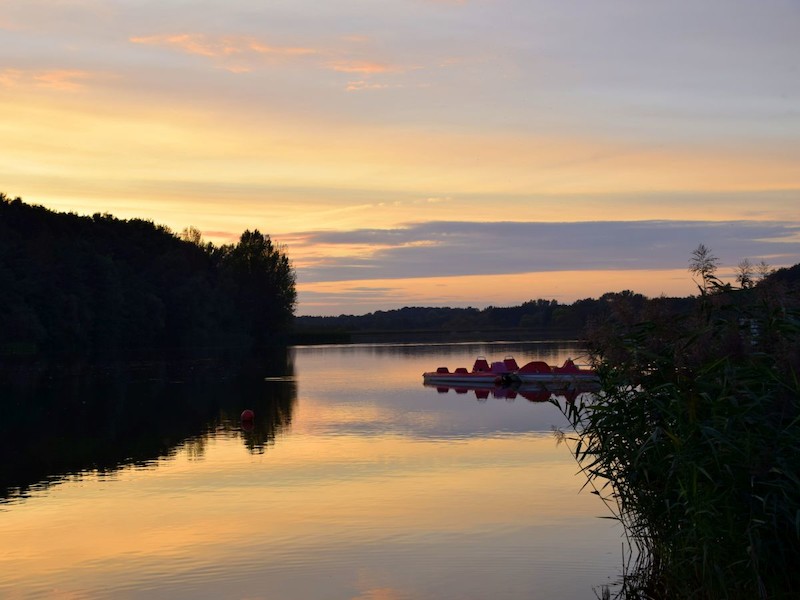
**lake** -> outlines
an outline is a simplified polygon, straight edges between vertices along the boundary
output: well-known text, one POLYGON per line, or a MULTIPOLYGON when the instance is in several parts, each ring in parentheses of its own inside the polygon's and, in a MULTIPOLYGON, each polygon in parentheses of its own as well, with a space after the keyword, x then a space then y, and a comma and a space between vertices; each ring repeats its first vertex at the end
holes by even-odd
POLYGON ((477 355, 497 360, 512 354, 520 364, 535 359, 557 364, 582 353, 575 343, 525 343, 325 346, 293 348, 267 365, 147 365, 81 373, 7 375, 2 388, 9 414, 0 428, 3 465, 0 475, 0 598, 240 598, 362 600, 445 599, 594 598, 621 576, 624 534, 598 497, 590 493, 567 444, 558 444, 553 428, 569 429, 557 406, 512 393, 441 390, 423 386, 421 374, 440 366, 469 368, 477 355), (242 409, 256 412, 252 424, 239 419, 242 409))

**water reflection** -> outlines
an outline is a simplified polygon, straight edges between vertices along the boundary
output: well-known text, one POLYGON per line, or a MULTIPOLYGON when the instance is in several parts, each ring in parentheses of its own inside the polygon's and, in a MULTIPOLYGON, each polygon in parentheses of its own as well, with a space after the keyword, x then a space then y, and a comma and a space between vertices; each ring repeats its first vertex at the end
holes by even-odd
POLYGON ((160 366, 162 373, 87 378, 74 374, 61 381, 42 374, 27 387, 15 385, 14 426, 3 421, 3 451, 15 451, 37 475, 3 472, 4 488, 30 490, 31 498, 0 507, 0 597, 181 598, 278 597, 284 599, 436 599, 545 597, 557 599, 594 598, 593 588, 617 576, 621 534, 595 496, 579 491, 584 482, 568 449, 555 443, 552 427, 567 422, 554 404, 517 396, 479 402, 475 391, 441 393, 421 385, 422 373, 441 362, 460 362, 478 355, 514 354, 518 360, 541 358, 557 363, 580 350, 570 346, 458 346, 428 348, 401 346, 297 348, 280 365, 263 363, 249 371, 236 363, 209 370, 160 366), (256 412, 251 429, 243 426, 239 416, 246 407, 256 412), (54 475, 64 483, 35 492, 37 483, 54 475), (36 399, 50 408, 29 415, 22 407, 36 399))
POLYGON ((5 411, 0 426, 0 500, 24 497, 31 491, 56 483, 73 474, 84 472, 108 473, 127 465, 146 467, 182 448, 195 460, 204 457, 208 434, 215 432, 239 438, 252 453, 262 453, 290 423, 297 394, 290 354, 283 350, 267 357, 263 356, 235 362, 220 359, 201 361, 158 361, 97 366, 78 364, 68 368, 25 365, 6 366, 0 370, 0 396, 5 411), (239 417, 244 409, 254 410, 255 418, 244 425, 239 417))
POLYGON ((471 392, 479 402, 484 402, 491 398, 513 401, 518 397, 535 403, 550 402, 548 401, 574 402, 582 394, 588 394, 598 390, 600 386, 589 384, 547 386, 547 384, 519 384, 503 385, 491 383, 487 384, 459 385, 447 385, 425 382, 423 387, 434 388, 440 394, 446 394, 452 390, 457 394, 467 395, 471 392))
MULTIPOLYGON (((320 418, 301 423, 301 428, 312 433, 379 435, 386 433, 429 439, 463 439, 479 436, 498 436, 536 431, 549 433, 553 427, 567 427, 569 423, 556 407, 544 402, 531 411, 528 402, 505 402, 504 409, 495 409, 480 403, 463 403, 463 396, 454 390, 447 394, 438 394, 435 388, 424 387, 422 374, 442 364, 471 364, 479 354, 491 358, 512 355, 522 364, 536 359, 559 364, 569 357, 578 358, 584 350, 579 344, 567 342, 509 342, 436 344, 325 346, 298 348, 294 350, 304 406, 320 418)), ((510 400, 516 397, 511 389, 496 391, 510 400)))

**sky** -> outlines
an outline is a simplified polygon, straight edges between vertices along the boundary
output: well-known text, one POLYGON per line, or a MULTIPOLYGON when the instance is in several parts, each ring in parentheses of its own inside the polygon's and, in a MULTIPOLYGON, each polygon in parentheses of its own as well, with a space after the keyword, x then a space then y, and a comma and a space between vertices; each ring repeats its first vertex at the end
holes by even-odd
POLYGON ((177 231, 193 225, 215 244, 235 242, 245 229, 259 229, 285 248, 296 269, 299 315, 359 314, 408 306, 508 306, 543 297, 564 303, 627 289, 653 296, 697 293, 687 268, 691 251, 703 242, 720 260, 720 274, 728 278, 743 258, 780 268, 800 261, 800 1, 698 0, 649 3, 633 0, 158 0, 0 0, 0 192, 59 211, 148 219, 177 231))

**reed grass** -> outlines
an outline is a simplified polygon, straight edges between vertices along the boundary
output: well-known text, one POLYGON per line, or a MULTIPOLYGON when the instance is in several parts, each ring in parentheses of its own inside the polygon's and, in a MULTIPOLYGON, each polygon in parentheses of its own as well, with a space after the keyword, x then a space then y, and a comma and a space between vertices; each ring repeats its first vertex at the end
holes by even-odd
POLYGON ((702 292, 696 312, 679 317, 661 314, 655 302, 646 316, 629 314, 623 306, 591 333, 591 359, 601 375, 602 392, 561 406, 574 428, 571 438, 575 455, 595 492, 604 499, 622 523, 639 558, 624 576, 618 596, 628 598, 790 598, 800 593, 800 315, 790 298, 762 290, 717 286, 709 293, 702 292))

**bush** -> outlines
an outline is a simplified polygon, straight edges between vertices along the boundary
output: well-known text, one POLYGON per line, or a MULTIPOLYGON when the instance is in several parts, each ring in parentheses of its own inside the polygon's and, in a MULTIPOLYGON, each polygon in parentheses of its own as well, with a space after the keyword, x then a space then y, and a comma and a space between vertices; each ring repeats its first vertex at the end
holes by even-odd
POLYGON ((712 279, 709 288, 701 288, 695 311, 681 317, 659 313, 657 303, 645 308, 645 320, 620 308, 612 318, 593 330, 590 342, 594 365, 601 374, 602 392, 596 397, 562 407, 575 427, 575 454, 595 491, 611 506, 640 554, 636 570, 626 576, 621 594, 631 597, 720 598, 794 598, 800 579, 796 565, 800 555, 800 369, 800 317, 795 296, 767 284, 735 290, 712 279))

